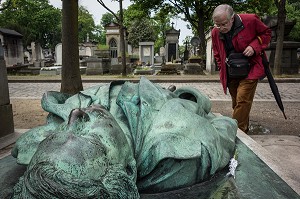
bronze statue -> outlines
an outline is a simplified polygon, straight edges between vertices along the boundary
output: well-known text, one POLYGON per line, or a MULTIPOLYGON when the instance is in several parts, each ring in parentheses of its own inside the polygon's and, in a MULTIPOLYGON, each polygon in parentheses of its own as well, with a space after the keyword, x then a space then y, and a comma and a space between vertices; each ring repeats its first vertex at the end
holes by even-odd
POLYGON ((139 198, 139 193, 144 192, 156 193, 186 187, 207 180, 218 171, 227 165, 234 152, 237 127, 236 120, 223 116, 215 116, 211 111, 211 104, 208 98, 196 89, 190 87, 168 90, 142 77, 139 83, 134 83, 118 81, 102 86, 93 87, 72 96, 56 92, 47 92, 42 99, 42 106, 49 114, 46 125, 31 129, 19 138, 12 152, 18 163, 28 165, 27 170, 14 188, 14 198, 139 198))

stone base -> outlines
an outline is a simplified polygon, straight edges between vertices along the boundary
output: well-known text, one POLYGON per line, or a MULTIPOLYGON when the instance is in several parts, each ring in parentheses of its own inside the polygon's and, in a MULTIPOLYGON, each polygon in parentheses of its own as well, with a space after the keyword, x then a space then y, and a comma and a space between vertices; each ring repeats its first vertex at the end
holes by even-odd
POLYGON ((102 75, 109 72, 110 64, 110 59, 103 58, 91 57, 85 60, 86 64, 86 75, 102 75))
POLYGON ((179 66, 180 64, 167 63, 167 64, 162 66, 160 71, 156 74, 161 75, 171 75, 175 74, 180 75, 179 66))
POLYGON ((41 70, 40 73, 40 75, 46 75, 44 76, 51 75, 49 76, 56 75, 60 75, 60 71, 56 70, 41 70))
POLYGON ((35 68, 35 67, 28 66, 28 67, 21 68, 21 69, 17 71, 17 74, 28 75, 39 75, 40 71, 40 68, 38 67, 35 68))
POLYGON ((0 138, 5 136, 14 132, 14 127, 13 116, 12 105, 10 104, 6 105, 1 105, 0 108, 0 138))
POLYGON ((153 75, 155 72, 155 70, 153 69, 135 69, 134 71, 134 75, 153 75))
MULTIPOLYGON (((52 66, 54 67, 49 67, 43 68, 41 69, 39 74, 42 75, 46 75, 44 76, 51 75, 49 76, 56 75, 61 75, 62 66, 52 66)), ((80 74, 85 74, 86 72, 86 67, 80 67, 80 74)))
MULTIPOLYGON (((228 171, 228 167, 226 167, 217 173, 208 181, 184 188, 162 193, 141 193, 140 195, 141 199, 169 199, 196 198, 200 199, 215 198, 214 196, 220 196, 218 198, 239 198, 278 198, 283 199, 300 198, 300 196, 295 192, 278 171, 274 168, 274 164, 267 160, 270 156, 264 153, 263 149, 259 148, 255 142, 254 143, 249 141, 249 136, 238 130, 238 136, 236 140, 236 145, 238 153, 237 159, 239 164, 237 168, 235 178, 226 175, 228 171)), ((0 159, 0 192, 1 198, 10 198, 13 191, 13 187, 17 182, 19 178, 25 171, 26 167, 18 165, 13 157, 10 155, 0 159)))
POLYGON ((201 75, 205 75, 205 72, 204 74, 202 66, 198 63, 187 63, 185 66, 184 70, 184 74, 192 74, 201 75))
MULTIPOLYGON (((114 74, 118 75, 122 74, 123 70, 123 68, 122 64, 114 64, 116 65, 112 65, 109 72, 110 74, 114 74)), ((127 74, 130 74, 132 72, 131 69, 131 67, 128 63, 126 67, 127 74)))
POLYGON ((103 75, 104 73, 103 74, 103 69, 101 68, 89 68, 89 66, 86 70, 86 75, 103 75))

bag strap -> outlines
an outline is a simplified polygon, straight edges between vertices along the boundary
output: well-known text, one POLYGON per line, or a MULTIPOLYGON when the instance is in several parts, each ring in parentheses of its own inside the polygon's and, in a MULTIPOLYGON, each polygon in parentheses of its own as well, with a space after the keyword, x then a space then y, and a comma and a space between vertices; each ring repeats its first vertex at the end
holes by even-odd
POLYGON ((230 53, 235 52, 235 50, 232 42, 232 38, 233 32, 231 32, 231 31, 223 35, 224 37, 224 44, 226 55, 226 57, 228 57, 230 53))

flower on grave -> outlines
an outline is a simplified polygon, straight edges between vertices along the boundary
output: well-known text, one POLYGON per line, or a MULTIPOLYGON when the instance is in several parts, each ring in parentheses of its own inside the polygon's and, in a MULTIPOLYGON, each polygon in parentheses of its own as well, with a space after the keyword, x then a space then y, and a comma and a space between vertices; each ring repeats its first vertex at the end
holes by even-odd
POLYGON ((236 150, 233 157, 230 159, 229 168, 229 172, 225 175, 229 176, 233 176, 234 179, 235 177, 235 172, 238 165, 238 161, 237 160, 238 154, 237 150, 236 150))

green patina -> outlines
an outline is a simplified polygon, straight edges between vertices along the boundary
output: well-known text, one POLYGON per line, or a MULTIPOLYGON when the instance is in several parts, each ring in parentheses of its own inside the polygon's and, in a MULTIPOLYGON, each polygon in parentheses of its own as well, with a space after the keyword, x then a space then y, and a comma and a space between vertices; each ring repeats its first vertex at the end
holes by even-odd
POLYGON ((139 192, 150 193, 162 192, 187 187, 206 180, 225 167, 234 153, 237 128, 236 121, 227 117, 214 115, 211 111, 211 104, 208 98, 199 91, 190 87, 180 88, 172 92, 142 77, 139 83, 134 83, 118 81, 102 86, 92 87, 72 96, 56 92, 47 92, 42 99, 42 107, 49 112, 47 124, 32 129, 21 136, 17 141, 12 153, 19 164, 28 165, 26 171, 14 188, 14 198, 135 198, 139 198, 139 192))

